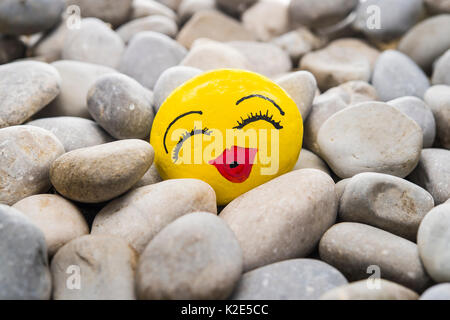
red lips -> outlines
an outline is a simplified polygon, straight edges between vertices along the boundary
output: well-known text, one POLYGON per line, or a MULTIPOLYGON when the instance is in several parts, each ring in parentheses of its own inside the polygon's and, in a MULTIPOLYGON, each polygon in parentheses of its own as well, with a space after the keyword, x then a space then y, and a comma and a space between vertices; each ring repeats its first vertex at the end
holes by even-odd
POLYGON ((214 165, 219 172, 224 177, 228 180, 235 183, 241 183, 245 181, 249 176, 251 172, 253 164, 257 151, 257 149, 251 148, 245 148, 234 146, 229 149, 225 149, 224 151, 220 156, 213 160, 209 161, 209 164, 214 165))

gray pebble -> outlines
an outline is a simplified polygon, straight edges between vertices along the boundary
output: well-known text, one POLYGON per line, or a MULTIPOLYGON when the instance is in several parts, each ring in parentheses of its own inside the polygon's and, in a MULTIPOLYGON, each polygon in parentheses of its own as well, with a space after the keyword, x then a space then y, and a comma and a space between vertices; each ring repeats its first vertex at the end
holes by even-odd
POLYGON ((127 21, 130 15, 132 6, 133 0, 94 0, 96 1, 88 0, 66 0, 67 6, 74 5, 80 7, 81 15, 84 17, 94 17, 111 24, 116 27, 127 21))
POLYGON ((442 283, 433 286, 429 288, 420 296, 420 300, 450 300, 450 283, 442 283))
POLYGON ((177 16, 175 12, 170 8, 154 0, 134 0, 132 3, 132 10, 130 18, 132 20, 141 18, 154 15, 160 15, 165 16, 174 20, 176 20, 177 16))
POLYGON ((216 0, 216 2, 219 8, 230 14, 235 16, 239 16, 246 10, 257 2, 259 0, 216 0))
POLYGON ((133 187, 133 189, 135 189, 146 186, 158 183, 163 181, 158 172, 154 163, 149 169, 144 175, 133 187))
POLYGON ((432 111, 436 122, 436 145, 450 150, 450 86, 442 85, 431 86, 426 92, 425 95, 425 101, 432 111))
POLYGON ((183 24, 189 20, 195 13, 202 11, 208 10, 212 10, 216 9, 216 1, 214 0, 182 0, 179 7, 177 12, 178 14, 180 23, 183 24))
POLYGON ((127 43, 137 34, 140 32, 148 31, 152 31, 164 34, 170 37, 174 37, 178 31, 178 27, 175 21, 165 16, 155 15, 145 17, 133 20, 123 25, 116 30, 117 34, 121 37, 124 42, 127 43))
POLYGON ((437 85, 441 84, 450 86, 450 49, 449 49, 437 60, 435 61, 434 66, 434 71, 432 77, 432 83, 433 85, 437 85))
POLYGON ((308 168, 313 169, 317 169, 322 171, 329 175, 330 175, 330 172, 327 165, 326 164, 321 158, 312 152, 304 148, 303 148, 300 153, 299 157, 293 169, 293 170, 306 169, 308 168))

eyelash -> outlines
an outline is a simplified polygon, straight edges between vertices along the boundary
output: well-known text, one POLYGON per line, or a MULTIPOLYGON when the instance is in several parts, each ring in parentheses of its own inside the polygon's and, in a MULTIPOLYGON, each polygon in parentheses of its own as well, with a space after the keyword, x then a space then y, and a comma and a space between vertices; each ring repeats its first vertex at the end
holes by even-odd
POLYGON ((260 121, 258 120, 263 120, 272 124, 278 130, 283 128, 284 127, 280 125, 281 121, 276 122, 273 118, 273 114, 269 116, 269 112, 268 109, 264 115, 260 110, 259 113, 252 114, 254 113, 247 114, 247 118, 245 119, 244 120, 241 116, 241 123, 239 120, 237 121, 238 125, 232 128, 235 129, 241 129, 245 127, 247 125, 253 122, 260 121))
POLYGON ((187 131, 181 136, 174 149, 172 157, 174 161, 177 161, 179 156, 179 152, 184 142, 191 137, 198 134, 204 134, 209 136, 211 135, 211 131, 207 128, 206 127, 202 129, 197 129, 194 127, 191 131, 187 131))

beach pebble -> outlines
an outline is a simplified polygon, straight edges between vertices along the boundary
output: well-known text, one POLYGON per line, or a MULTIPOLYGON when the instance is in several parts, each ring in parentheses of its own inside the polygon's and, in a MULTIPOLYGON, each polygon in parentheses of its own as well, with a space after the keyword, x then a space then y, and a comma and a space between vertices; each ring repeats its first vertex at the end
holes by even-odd
POLYGON ((174 90, 189 80, 202 73, 201 70, 196 68, 183 66, 174 66, 164 71, 158 79, 154 87, 154 106, 156 111, 158 111, 160 107, 166 99, 172 92, 174 90))
POLYGON ((164 16, 156 15, 145 17, 133 20, 123 25, 115 31, 122 39, 127 44, 134 36, 140 32, 148 31, 152 31, 164 34, 170 37, 174 37, 177 33, 178 29, 176 22, 172 19, 168 18, 164 16))
POLYGON ((141 140, 122 140, 101 145, 75 150, 65 154, 53 162, 50 172, 51 181, 56 190, 64 196, 72 200, 85 203, 98 203, 110 200, 124 193, 140 180, 153 163, 154 151, 150 144, 141 140))
POLYGON ((433 197, 436 205, 446 202, 450 197, 450 150, 440 149, 423 149, 420 156, 420 160, 417 166, 409 177, 411 181, 419 185, 428 191, 433 197))
POLYGON ((179 7, 177 12, 178 14, 180 23, 183 24, 189 20, 195 13, 202 11, 212 10, 216 9, 216 0, 182 0, 179 7))
POLYGON ((96 18, 86 18, 81 20, 80 28, 71 30, 67 34, 64 43, 62 54, 63 60, 73 60, 102 65, 113 68, 118 66, 125 47, 124 43, 120 36, 115 32, 104 22, 96 18))
POLYGON ((223 220, 211 213, 196 212, 182 216, 170 224, 157 234, 145 249, 140 258, 137 274, 137 291, 140 299, 153 300, 170 299, 168 300, 224 299, 228 298, 241 276, 243 265, 242 251, 234 234, 223 220))
POLYGON ((199 211, 206 212, 217 213, 216 199, 214 191, 210 186, 202 181, 193 179, 174 179, 136 189, 121 197, 111 202, 102 209, 95 218, 92 228, 91 234, 108 234, 118 236, 126 240, 137 252, 142 253, 148 243, 166 226, 176 219, 188 213, 199 211))
POLYGON ((450 29, 450 14, 443 14, 441 15, 433 16, 426 19, 417 24, 406 33, 398 45, 398 50, 406 54, 421 67, 426 70, 430 68, 433 62, 450 48, 450 38, 447 31, 450 29))
POLYGON ((436 145, 450 150, 450 86, 442 85, 437 85, 431 87, 426 91, 424 99, 427 104, 431 109, 433 113, 436 123, 436 145))
POLYGON ((33 222, 44 234, 47 245, 49 256, 53 256, 63 245, 74 239, 89 233, 89 228, 81 212, 72 203, 60 196, 52 194, 41 194, 28 197, 14 204, 13 208, 19 210, 33 222))
POLYGON ((405 96, 415 96, 422 99, 430 84, 428 79, 424 72, 406 55, 396 50, 387 50, 380 55, 376 63, 372 79, 372 83, 382 101, 387 101, 405 96))
POLYGON ((107 236, 86 235, 73 240, 62 247, 56 254, 51 263, 51 268, 53 283, 53 300, 132 300, 136 299, 134 290, 135 286, 135 271, 137 263, 137 255, 128 245, 125 241, 119 238, 107 236))
POLYGON ((154 0, 133 0, 132 5, 132 9, 130 17, 130 20, 132 20, 141 18, 154 15, 159 15, 168 17, 175 21, 177 17, 176 13, 170 8, 166 6, 161 3, 154 0))
POLYGON ((187 48, 191 47, 195 40, 202 38, 207 38, 209 39, 223 42, 237 40, 250 41, 255 40, 255 36, 249 31, 239 22, 217 11, 211 10, 203 11, 198 12, 186 23, 177 36, 177 41, 187 48))
POLYGON ((42 109, 56 97, 60 92, 61 78, 57 70, 53 67, 45 63, 33 61, 27 61, 25 62, 16 62, 0 66, 0 128, 21 124, 42 109))
POLYGON ((81 16, 86 17, 94 17, 111 24, 116 27, 120 25, 128 20, 131 12, 133 0, 94 0, 96 1, 88 0, 65 0, 68 6, 72 5, 76 5, 80 8, 81 16))
POLYGON ((379 102, 364 102, 345 109, 335 114, 326 121, 321 127, 318 134, 317 143, 322 157, 336 174, 342 178, 347 178, 362 172, 372 172, 385 173, 401 177, 407 176, 415 167, 419 160, 423 137, 422 130, 416 122, 393 107, 385 103, 379 102))
POLYGON ((427 9, 433 13, 450 13, 450 2, 447 0, 424 0, 427 9))
POLYGON ((362 280, 338 287, 329 291, 320 297, 321 300, 417 300, 419 296, 417 293, 399 284, 383 279, 368 279, 366 280, 362 280))
POLYGON ((382 230, 365 224, 345 222, 337 224, 332 227, 325 233, 320 242, 319 249, 320 258, 325 262, 335 267, 345 275, 349 281, 353 281, 367 279, 374 271, 378 270, 381 278, 392 281, 407 287, 415 291, 420 292, 426 288, 430 281, 423 267, 419 257, 419 252, 416 244, 412 242, 382 230))
POLYGON ((436 134, 436 124, 435 119, 431 110, 424 102, 424 101, 416 97, 412 96, 406 96, 386 102, 390 105, 394 107, 408 116, 414 120, 421 128, 423 132, 423 147, 428 148, 432 147, 436 134))
POLYGON ((153 89, 154 85, 161 74, 167 69, 179 64, 186 54, 186 49, 169 37, 165 35, 150 31, 145 31, 133 37, 123 55, 120 65, 119 70, 123 73, 137 80, 140 84, 149 89, 153 89))
POLYGON ((0 204, 0 255, 2 259, 0 266, 0 300, 46 300, 50 298, 51 292, 51 276, 48 268, 47 249, 43 233, 27 218, 19 210, 0 204))
POLYGON ((341 180, 336 183, 336 191, 337 197, 340 203, 340 199, 341 199, 347 185, 351 180, 351 178, 346 178, 341 180))
POLYGON ((133 189, 135 189, 146 186, 161 182, 162 180, 154 164, 150 167, 150 168, 144 175, 133 187, 133 189))
POLYGON ((216 0, 216 3, 220 9, 226 12, 231 15, 238 16, 239 16, 246 10, 255 4, 259 0, 216 0))
POLYGON ((422 220, 425 216, 434 206, 434 202, 433 198, 427 191, 416 185, 406 180, 393 176, 385 174, 367 172, 356 175, 346 184, 342 197, 340 198, 339 215, 342 221, 357 222, 371 225, 415 242, 418 228, 422 220))
POLYGON ((450 49, 449 49, 435 62, 434 67, 434 71, 432 77, 432 84, 435 85, 443 84, 449 86, 450 86, 450 49))
POLYGON ((66 37, 70 30, 68 27, 68 20, 64 18, 59 25, 54 27, 51 31, 42 35, 36 43, 34 43, 30 49, 30 52, 35 56, 43 57, 44 61, 49 63, 63 59, 62 58, 62 53, 66 37))
POLYGON ((0 129, 0 175, 2 178, 0 181, 0 203, 11 205, 22 199, 32 195, 47 192, 51 186, 49 176, 50 167, 54 160, 64 153, 64 147, 54 134, 44 129, 31 126, 13 126, 6 128, 0 129))
POLYGON ((320 170, 330 175, 330 172, 327 165, 326 164, 321 158, 312 152, 304 148, 300 151, 300 155, 293 169, 293 170, 306 169, 315 169, 320 170))
POLYGON ((39 127, 47 130, 53 133, 63 145, 66 152, 78 149, 102 144, 114 141, 114 139, 101 128, 98 124, 91 120, 75 117, 53 117, 51 118, 44 118, 28 122, 27 125, 39 127))
POLYGON ((178 8, 182 0, 155 0, 165 6, 166 6, 175 11, 177 11, 178 8))
POLYGON ((420 300, 450 300, 450 283, 442 283, 433 286, 429 288, 420 296, 420 300))
POLYGON ((0 1, 0 33, 2 34, 25 35, 32 34, 48 30, 57 24, 65 7, 64 0, 51 0, 29 1, 5 0, 0 1))
POLYGON ((0 65, 11 62, 14 60, 22 58, 25 56, 26 49, 26 45, 19 39, 14 37, 2 36, 0 34, 0 65))
POLYGON ((152 92, 142 86, 135 80, 125 75, 117 73, 104 75, 98 79, 88 92, 87 98, 88 110, 94 120, 101 126, 112 136, 117 139, 145 139, 150 135, 154 114, 152 105, 153 103, 153 96, 152 92))
POLYGON ((417 242, 421 259, 427 272, 434 281, 439 283, 444 282, 450 282, 450 271, 448 267, 450 263, 450 254, 448 247, 450 240, 450 204, 443 204, 436 207, 427 214, 420 225, 417 237, 417 242))
POLYGON ((245 28, 250 31, 261 41, 267 41, 288 31, 289 27, 288 16, 288 7, 286 3, 274 1, 260 1, 247 10, 246 10, 242 16, 242 22, 245 28))
POLYGON ((243 275, 231 298, 234 300, 316 300, 324 293, 334 288, 347 284, 345 277, 335 268, 319 260, 309 259, 293 259, 271 264, 248 272, 243 275))
POLYGON ((323 233, 335 222, 337 211, 337 202, 333 180, 326 174, 319 170, 313 169, 305 169, 289 172, 247 192, 234 200, 223 209, 220 215, 229 225, 236 235, 243 250, 244 258, 244 269, 248 271, 272 263, 292 258, 305 257, 314 249, 323 233))

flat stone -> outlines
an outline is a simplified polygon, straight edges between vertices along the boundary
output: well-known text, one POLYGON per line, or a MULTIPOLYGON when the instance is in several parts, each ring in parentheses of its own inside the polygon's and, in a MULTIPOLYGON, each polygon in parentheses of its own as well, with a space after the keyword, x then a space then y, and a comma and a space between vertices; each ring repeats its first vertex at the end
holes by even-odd
POLYGON ((81 8, 80 12, 83 17, 94 17, 111 24, 116 27, 124 23, 129 19, 132 8, 133 0, 94 0, 96 1, 88 0, 66 0, 67 6, 75 5, 81 8))
POLYGON ((442 283, 433 286, 429 288, 420 296, 420 300, 450 300, 450 283, 442 283))
POLYGON ((87 203, 98 203, 110 200, 128 191, 132 186, 138 182, 150 167, 153 161, 154 153, 153 149, 150 144, 141 140, 135 140, 123 140, 86 148, 75 150, 65 154, 53 162, 50 172, 50 177, 53 185, 58 192, 67 198, 80 202, 87 203))
POLYGON ((436 125, 436 140, 435 144, 444 148, 450 149, 450 86, 443 85, 431 86, 426 92, 424 99, 427 104, 431 109, 433 113, 435 119, 436 125))
POLYGON ((168 299, 172 300, 213 299, 224 299, 228 298, 241 276, 243 265, 242 251, 234 234, 223 220, 211 213, 197 212, 182 216, 170 224, 157 234, 145 249, 140 258, 137 274, 137 291, 140 299, 155 300, 168 299))
POLYGON ((121 37, 124 42, 127 43, 137 34, 140 32, 148 31, 152 31, 164 34, 170 37, 174 37, 178 31, 178 27, 175 21, 165 16, 157 15, 153 15, 151 16, 145 17, 133 20, 123 25, 116 30, 117 34, 121 37))
POLYGON ((142 253, 149 242, 166 226, 176 219, 186 214, 197 211, 217 213, 216 199, 214 191, 210 186, 202 181, 193 179, 174 179, 136 189, 125 195, 111 202, 102 209, 94 219, 91 234, 108 234, 118 236, 126 240, 138 253, 142 253))
POLYGON ((26 46, 20 39, 13 37, 4 36, 0 36, 0 65, 8 63, 14 60, 24 58, 26 51, 26 46))
POLYGON ((304 148, 300 151, 300 155, 293 169, 293 170, 306 169, 315 169, 320 170, 324 172, 330 176, 330 172, 327 165, 326 164, 321 158, 312 152, 304 148))
POLYGON ((32 195, 47 192, 51 186, 49 176, 50 167, 54 160, 64 153, 64 147, 54 134, 48 131, 43 129, 31 126, 14 126, 6 128, 0 129, 0 175, 2 179, 0 182, 0 203, 11 205, 22 199, 32 195))
POLYGON ((177 16, 175 12, 170 8, 156 1, 152 0, 133 0, 132 5, 132 9, 130 19, 131 20, 137 19, 149 16, 156 15, 160 15, 165 16, 174 20, 176 20, 177 16))
POLYGON ((450 86, 450 73, 447 71, 450 70, 450 49, 449 49, 437 60, 436 61, 434 65, 434 71, 432 75, 432 83, 433 85, 437 85, 442 84, 450 86))

